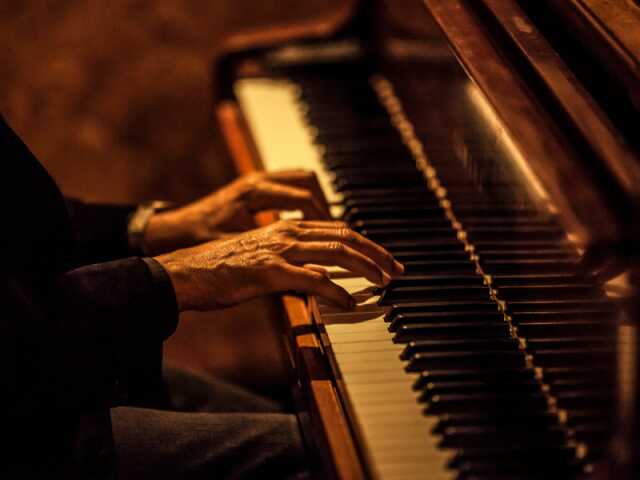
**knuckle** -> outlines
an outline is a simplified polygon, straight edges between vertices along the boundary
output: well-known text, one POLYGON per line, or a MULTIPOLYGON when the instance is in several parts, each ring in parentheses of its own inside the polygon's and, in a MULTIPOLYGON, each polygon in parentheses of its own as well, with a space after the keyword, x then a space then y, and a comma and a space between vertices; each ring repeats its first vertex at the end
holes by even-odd
POLYGON ((339 254, 345 252, 346 249, 344 244, 338 241, 333 241, 328 244, 328 249, 333 252, 339 254))
POLYGON ((356 238, 355 236, 355 232, 344 226, 340 226, 338 229, 338 236, 342 239, 346 241, 352 241, 356 238))

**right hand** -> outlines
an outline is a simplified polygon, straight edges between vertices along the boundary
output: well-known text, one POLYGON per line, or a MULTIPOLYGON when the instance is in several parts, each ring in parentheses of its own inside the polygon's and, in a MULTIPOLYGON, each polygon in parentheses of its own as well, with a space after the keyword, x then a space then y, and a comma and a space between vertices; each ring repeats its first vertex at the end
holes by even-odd
POLYGON ((173 283, 180 310, 209 310, 228 307, 264 295, 278 292, 297 291, 321 296, 345 308, 354 306, 354 300, 347 291, 329 280, 327 275, 308 265, 338 265, 379 285, 386 285, 392 277, 401 274, 405 269, 385 249, 346 227, 343 222, 319 221, 307 221, 289 222, 281 221, 265 227, 249 231, 230 238, 214 241, 156 257, 168 273, 173 283))

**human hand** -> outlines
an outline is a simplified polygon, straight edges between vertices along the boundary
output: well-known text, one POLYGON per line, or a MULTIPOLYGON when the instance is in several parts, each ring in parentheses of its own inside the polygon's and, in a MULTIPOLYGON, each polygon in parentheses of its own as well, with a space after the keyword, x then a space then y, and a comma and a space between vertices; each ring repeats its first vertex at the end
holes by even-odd
POLYGON ((386 285, 392 277, 401 274, 405 269, 383 248, 348 228, 341 222, 313 221, 281 221, 271 225, 240 234, 233 237, 207 243, 156 257, 168 273, 173 283, 180 310, 209 310, 228 307, 264 295, 278 292, 297 291, 318 295, 346 308, 353 306, 354 300, 347 291, 329 280, 326 274, 309 265, 337 265, 364 277, 379 285, 386 285))
POLYGON ((268 210, 300 210, 307 220, 324 220, 330 218, 324 197, 314 173, 301 170, 290 170, 278 172, 256 172, 239 178, 228 185, 198 200, 183 207, 154 215, 150 220, 144 233, 145 252, 152 255, 198 244, 223 237, 228 233, 245 231, 256 227, 253 216, 257 212, 268 210))

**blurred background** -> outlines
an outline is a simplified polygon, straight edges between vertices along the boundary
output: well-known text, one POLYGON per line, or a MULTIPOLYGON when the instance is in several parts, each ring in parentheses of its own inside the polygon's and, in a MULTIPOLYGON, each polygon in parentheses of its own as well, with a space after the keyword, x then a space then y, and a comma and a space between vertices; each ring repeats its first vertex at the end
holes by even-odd
MULTIPOLYGON (((326 0, 259 0, 183 0, 179 1, 123 0, 4 0, 0 1, 0 111, 55 178, 65 194, 91 201, 136 202, 151 199, 166 199, 181 202, 194 199, 231 180, 235 174, 213 122, 212 91, 212 71, 221 41, 232 32, 267 26, 277 20, 303 18, 337 2, 326 0)), ((178 331, 165 346, 166 360, 205 374, 245 380, 257 389, 278 390, 283 383, 283 359, 278 348, 278 337, 264 317, 261 302, 213 314, 188 314, 183 317, 178 331), (250 340, 239 333, 250 329, 255 333, 250 340)))

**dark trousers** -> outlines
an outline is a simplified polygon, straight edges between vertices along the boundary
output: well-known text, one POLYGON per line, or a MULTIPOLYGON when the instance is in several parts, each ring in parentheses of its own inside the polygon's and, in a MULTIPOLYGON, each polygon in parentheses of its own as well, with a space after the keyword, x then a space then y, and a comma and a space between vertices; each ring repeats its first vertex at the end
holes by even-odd
POLYGON ((177 370, 166 370, 164 374, 168 392, 168 409, 132 407, 119 407, 111 410, 115 445, 117 473, 119 480, 218 479, 307 479, 307 459, 296 416, 282 411, 282 407, 275 402, 250 392, 241 387, 222 381, 211 381, 177 370))

